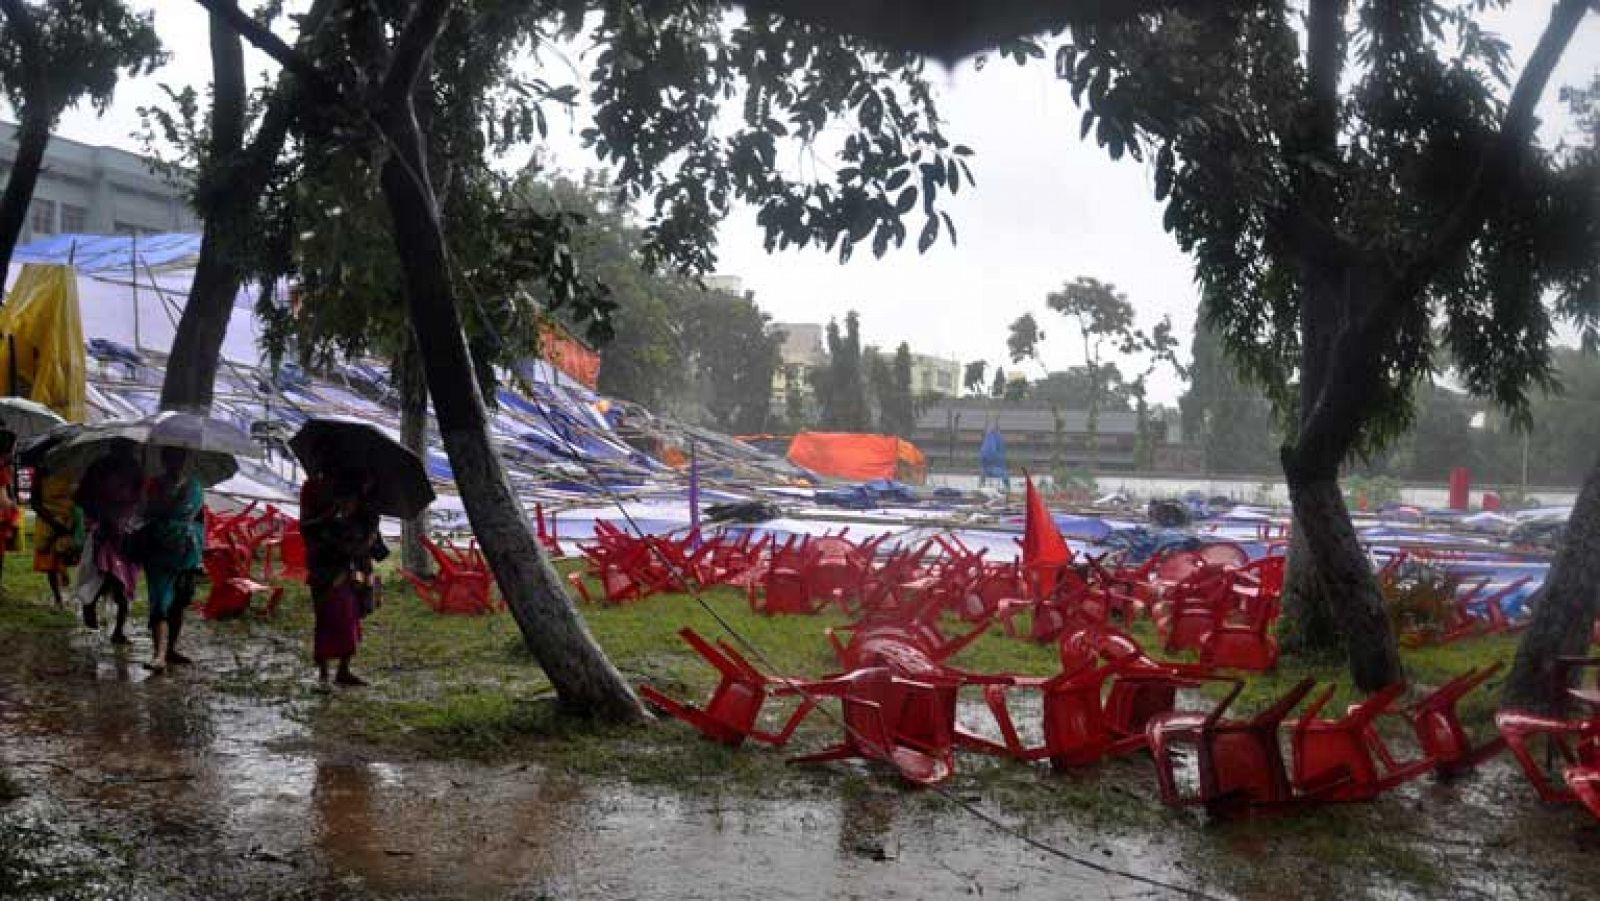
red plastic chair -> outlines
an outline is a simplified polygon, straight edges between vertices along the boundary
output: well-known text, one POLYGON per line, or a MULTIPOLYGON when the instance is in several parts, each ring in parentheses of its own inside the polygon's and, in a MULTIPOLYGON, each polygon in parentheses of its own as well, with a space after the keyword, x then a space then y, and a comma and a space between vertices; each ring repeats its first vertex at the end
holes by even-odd
POLYGON ((777 733, 757 729, 760 714, 774 687, 791 683, 787 680, 767 676, 757 670, 733 648, 720 640, 713 646, 688 627, 678 632, 684 640, 721 673, 721 679, 704 706, 696 708, 674 700, 649 685, 640 685, 640 693, 665 713, 689 724, 711 739, 727 745, 738 746, 748 738, 778 747, 786 744, 799 724, 815 705, 811 697, 805 697, 777 733))
MULTIPOLYGON (((1589 715, 1564 719, 1516 710, 1501 710, 1496 716, 1496 725, 1525 774, 1541 798, 1547 802, 1579 801, 1594 815, 1600 819, 1600 745, 1600 691, 1585 689, 1568 689, 1572 697, 1588 707, 1589 715), (1559 773, 1563 786, 1558 786, 1554 777, 1538 762, 1531 744, 1538 738, 1545 739, 1564 765, 1559 773)), ((1600 666, 1600 658, 1562 658, 1557 668, 1557 677, 1564 686, 1573 669, 1600 666)))
MULTIPOLYGON (((1447 682, 1406 708, 1390 712, 1409 722, 1425 756, 1433 762, 1435 773, 1441 778, 1448 779, 1463 774, 1507 748, 1505 738, 1497 734, 1490 740, 1476 746, 1462 724, 1456 706, 1462 698, 1487 680, 1502 668, 1502 663, 1497 662, 1489 666, 1472 669, 1447 682)), ((1386 764, 1392 768, 1398 765, 1391 759, 1385 758, 1386 764)), ((1378 743, 1380 754, 1384 753, 1383 745, 1378 743)))
POLYGON ((241 615, 257 596, 264 595, 269 598, 265 612, 268 616, 275 613, 284 591, 283 586, 270 586, 250 579, 250 562, 244 550, 230 541, 207 548, 202 552, 202 562, 209 584, 209 591, 200 611, 203 618, 211 620, 241 615))
POLYGON ((1012 685, 994 684, 985 687, 985 699, 1000 730, 1007 750, 1018 759, 1028 761, 1048 758, 1054 769, 1060 770, 1092 764, 1105 757, 1128 753, 1146 746, 1145 734, 1127 735, 1113 729, 1102 698, 1105 683, 1130 664, 1125 661, 1099 662, 1092 641, 1085 632, 1063 642, 1063 656, 1069 655, 1066 649, 1070 644, 1073 660, 1060 675, 1046 679, 1016 679, 1012 685), (1043 744, 1032 748, 1023 745, 1014 726, 1007 701, 1008 691, 1020 687, 1040 689, 1043 744))
POLYGON ((1279 655, 1279 645, 1276 638, 1270 634, 1271 625, 1277 618, 1276 604, 1257 606, 1254 613, 1241 622, 1220 621, 1198 640, 1201 664, 1210 667, 1270 673, 1275 668, 1279 655))
MULTIPOLYGON (((1214 678, 1204 667, 1188 664, 1160 662, 1148 656, 1133 637, 1110 626, 1095 626, 1077 633, 1091 642, 1103 660, 1119 665, 1104 702, 1104 709, 1110 729, 1119 736, 1138 737, 1143 742, 1148 724, 1153 718, 1172 712, 1180 689, 1198 686, 1202 681, 1214 678)), ((1077 636, 1063 638, 1063 667, 1069 667, 1077 651, 1070 649, 1077 636)))
POLYGON ((1208 543, 1200 548, 1195 552, 1205 563, 1208 567, 1217 568, 1231 568, 1243 566, 1251 561, 1248 552, 1238 544, 1224 541, 1208 543))
POLYGON ((776 568, 768 571, 758 583, 752 583, 747 590, 747 599, 753 611, 766 615, 809 615, 817 613, 825 603, 814 600, 808 580, 800 570, 786 568, 776 568))
POLYGON ((1396 683, 1349 707, 1345 716, 1337 720, 1319 719, 1318 715, 1334 694, 1335 688, 1330 687, 1313 700, 1308 710, 1296 723, 1291 734, 1293 753, 1293 783, 1302 790, 1311 790, 1335 782, 1339 783, 1326 794, 1328 800, 1341 801, 1368 800, 1432 769, 1435 761, 1427 757, 1400 765, 1372 726, 1375 719, 1386 712, 1404 690, 1404 683, 1396 683))
POLYGON ((790 763, 803 764, 853 759, 875 760, 893 765, 907 781, 917 785, 933 785, 945 781, 954 773, 956 683, 942 684, 899 676, 886 666, 854 671, 836 678, 805 684, 803 691, 810 696, 840 697, 845 731, 842 741, 826 750, 793 758, 790 763))
POLYGON ((421 542, 435 562, 436 572, 431 581, 407 570, 401 569, 402 576, 412 585, 418 596, 425 604, 438 613, 461 615, 475 615, 495 612, 501 606, 492 599, 493 577, 488 570, 469 566, 470 557, 447 551, 424 535, 421 542))
POLYGON ((1340 779, 1299 792, 1290 781, 1279 742, 1279 725, 1312 689, 1316 681, 1307 677, 1271 706, 1248 720, 1227 720, 1222 717, 1244 686, 1237 680, 1229 694, 1208 714, 1170 713, 1152 719, 1147 728, 1147 736, 1155 763, 1162 799, 1170 805, 1203 804, 1210 814, 1221 817, 1287 807, 1324 798, 1343 783, 1340 779), (1175 750, 1182 744, 1194 745, 1198 752, 1199 790, 1197 795, 1183 796, 1177 786, 1175 750))
POLYGON ((266 546, 263 567, 264 577, 268 580, 279 580, 289 582, 302 582, 308 577, 308 569, 306 545, 297 520, 287 519, 280 540, 266 546))

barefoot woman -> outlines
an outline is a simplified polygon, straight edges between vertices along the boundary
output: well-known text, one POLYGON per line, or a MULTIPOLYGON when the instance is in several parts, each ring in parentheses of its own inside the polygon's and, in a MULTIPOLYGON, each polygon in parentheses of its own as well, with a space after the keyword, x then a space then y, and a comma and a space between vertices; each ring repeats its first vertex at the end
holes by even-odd
POLYGON ((360 642, 362 610, 371 590, 368 579, 372 570, 372 554, 378 539, 378 517, 369 503, 371 476, 339 467, 328 452, 316 453, 301 495, 301 530, 306 544, 308 569, 307 583, 312 595, 315 616, 314 655, 321 683, 328 683, 330 663, 337 661, 336 683, 343 685, 366 684, 350 671, 350 662, 360 642))

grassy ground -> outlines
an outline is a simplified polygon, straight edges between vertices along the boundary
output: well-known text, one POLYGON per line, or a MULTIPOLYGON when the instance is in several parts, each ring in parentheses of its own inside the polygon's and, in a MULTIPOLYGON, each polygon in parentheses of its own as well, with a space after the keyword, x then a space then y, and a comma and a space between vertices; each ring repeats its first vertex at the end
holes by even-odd
MULTIPOLYGON (((395 758, 462 758, 491 762, 530 762, 583 779, 620 779, 676 791, 773 797, 884 791, 893 780, 871 769, 786 767, 783 753, 756 748, 730 749, 702 740, 684 725, 668 721, 654 728, 620 730, 558 716, 548 684, 526 652, 511 616, 443 617, 430 612, 395 578, 388 598, 368 623, 356 668, 375 683, 367 690, 320 693, 308 665, 311 615, 304 589, 290 586, 275 618, 249 617, 200 627, 234 659, 216 684, 224 691, 283 702, 321 739, 358 745, 395 758)), ((1410 838, 1407 826, 1419 816, 1414 806, 1393 802, 1318 810, 1316 814, 1195 831, 1189 813, 1169 811, 1156 798, 1150 763, 1138 755, 1055 777, 1040 767, 964 754, 950 792, 1002 812, 1029 830, 1061 819, 1114 835, 1184 836, 1197 858, 1217 867, 1211 877, 1244 894, 1272 893, 1316 870, 1363 885, 1378 877, 1428 892, 1445 877, 1434 857, 1410 838)), ((715 682, 715 672, 675 634, 687 625, 708 638, 726 637, 723 627, 690 596, 662 596, 623 606, 584 606, 583 613, 596 638, 631 682, 648 682, 674 696, 699 701, 715 682)), ((789 675, 818 677, 837 668, 822 629, 842 622, 838 616, 765 617, 752 614, 741 593, 720 589, 706 593, 702 601, 755 646, 760 668, 789 675)), ((0 633, 12 641, 72 630, 72 613, 51 608, 37 577, 12 565, 6 574, 0 633)), ((970 670, 1047 675, 1059 669, 1055 649, 1005 637, 996 629, 951 662, 970 670)), ((1514 639, 1491 639, 1405 652, 1415 682, 1428 686, 1490 660, 1510 660, 1514 639)), ((1289 661, 1275 674, 1251 676, 1234 712, 1240 715, 1269 702, 1304 675, 1342 686, 1331 711, 1352 699, 1347 680, 1336 666, 1302 666, 1289 661)), ((832 741, 839 728, 828 718, 812 716, 795 740, 796 746, 811 750, 832 741)), ((1480 690, 1463 707, 1471 731, 1490 731, 1494 695, 1480 690)), ((906 803, 940 810, 948 803, 935 794, 908 794, 906 803)), ((1147 648, 1157 646, 1147 623, 1133 630, 1147 648)))

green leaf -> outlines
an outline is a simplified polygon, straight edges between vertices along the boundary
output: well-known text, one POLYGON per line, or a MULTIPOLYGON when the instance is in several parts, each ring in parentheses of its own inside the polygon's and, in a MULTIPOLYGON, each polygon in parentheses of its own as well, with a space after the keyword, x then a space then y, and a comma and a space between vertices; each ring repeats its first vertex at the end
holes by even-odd
POLYGON ((900 194, 895 203, 894 208, 896 215, 903 215, 910 211, 915 205, 918 197, 918 189, 914 186, 908 186, 900 194))
POLYGON ((939 230, 939 221, 937 217, 930 216, 926 221, 918 240, 918 253, 926 253, 936 242, 939 230))

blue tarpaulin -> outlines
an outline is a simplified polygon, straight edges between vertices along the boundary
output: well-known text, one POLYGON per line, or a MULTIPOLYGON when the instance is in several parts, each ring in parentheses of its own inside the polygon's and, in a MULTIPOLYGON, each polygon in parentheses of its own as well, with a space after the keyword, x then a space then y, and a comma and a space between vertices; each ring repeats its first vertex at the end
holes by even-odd
MULTIPOLYGON (((37 240, 15 249, 13 263, 33 262, 59 264, 71 263, 80 273, 127 272, 132 270, 135 240, 130 236, 115 236, 63 234, 37 240)), ((137 240, 138 265, 158 268, 198 258, 202 235, 183 233, 140 236, 137 240)))
POLYGON ((985 434, 979 453, 981 476, 986 479, 996 478, 1006 482, 1009 478, 1006 462, 1006 455, 1004 439, 998 427, 991 426, 985 434))

